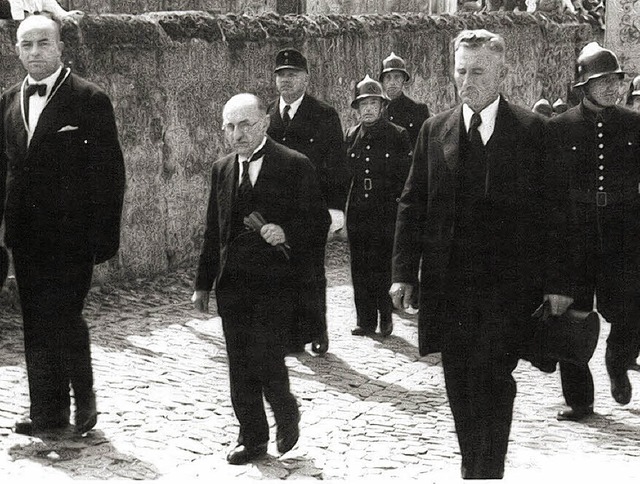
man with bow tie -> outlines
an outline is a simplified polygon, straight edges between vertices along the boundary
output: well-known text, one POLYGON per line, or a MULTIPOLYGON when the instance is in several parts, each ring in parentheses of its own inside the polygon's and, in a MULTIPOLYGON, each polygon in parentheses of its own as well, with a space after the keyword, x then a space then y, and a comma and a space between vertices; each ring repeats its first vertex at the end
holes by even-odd
MULTIPOLYGON (((398 208, 393 265, 393 283, 390 293, 397 308, 408 308, 416 285, 420 284, 419 348, 421 356, 441 351, 447 393, 454 420, 462 458, 462 477, 468 479, 495 479, 503 476, 516 387, 512 374, 524 349, 529 347, 533 326, 529 318, 543 300, 542 279, 546 265, 543 248, 545 243, 544 198, 542 190, 545 121, 530 111, 510 103, 499 92, 506 77, 505 44, 503 38, 484 29, 460 32, 454 43, 455 56, 454 79, 462 104, 428 119, 419 133, 412 165, 398 208)), ((548 287, 554 309, 566 302, 562 287, 548 287)))
MULTIPOLYGON (((305 56, 295 48, 285 48, 277 53, 275 61, 275 81, 280 97, 269 105, 268 112, 271 118, 268 135, 276 141, 307 156, 314 166, 318 175, 321 192, 327 204, 332 219, 338 223, 345 208, 349 174, 344 158, 343 133, 339 116, 334 108, 306 92, 310 78, 308 62, 305 56)), ((304 344, 311 342, 312 351, 321 355, 326 353, 329 345, 326 316, 325 238, 313 253, 309 262, 315 268, 309 280, 304 283, 297 306, 298 318, 290 333, 289 350, 293 353, 304 351, 304 344)))
POLYGON ((307 157, 272 140, 266 135, 270 120, 263 102, 253 94, 238 94, 228 101, 223 110, 223 127, 226 139, 234 152, 213 163, 211 188, 206 219, 206 228, 197 273, 193 298, 196 309, 207 312, 210 292, 215 284, 218 312, 221 316, 228 358, 232 404, 239 423, 237 446, 226 456, 229 464, 244 464, 266 455, 269 438, 269 429, 263 402, 263 396, 272 407, 277 427, 277 448, 280 453, 287 453, 297 443, 299 415, 297 403, 290 390, 288 372, 285 362, 285 343, 294 315, 300 284, 308 279, 312 269, 307 262, 309 254, 326 235, 329 220, 313 166, 307 157), (265 224, 258 228, 247 220, 257 218, 258 213, 265 224))
POLYGON ((120 224, 125 182, 125 170, 111 101, 99 87, 75 75, 62 65, 62 43, 58 23, 46 15, 31 15, 18 26, 16 51, 28 74, 24 81, 8 89, 0 102, 1 123, 0 138, 2 145, 0 162, 7 175, 5 220, 5 242, 12 252, 23 317, 25 352, 31 404, 30 418, 16 423, 15 432, 25 434, 63 430, 70 424, 70 385, 75 397, 75 431, 81 434, 91 430, 97 422, 88 326, 82 315, 84 301, 90 287, 93 266, 111 259, 119 248, 120 224))

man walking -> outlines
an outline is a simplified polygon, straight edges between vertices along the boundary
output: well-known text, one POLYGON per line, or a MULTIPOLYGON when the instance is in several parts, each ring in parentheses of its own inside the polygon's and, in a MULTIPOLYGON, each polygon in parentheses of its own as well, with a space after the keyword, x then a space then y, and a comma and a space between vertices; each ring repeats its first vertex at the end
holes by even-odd
MULTIPOLYGON (((577 60, 579 81, 574 85, 584 94, 580 104, 553 118, 550 124, 553 176, 565 214, 566 240, 565 244, 567 272, 573 275, 574 301, 572 308, 591 312, 595 293, 597 299, 597 309, 611 324, 605 357, 613 399, 623 405, 629 403, 633 392, 627 372, 637 356, 640 334, 640 114, 617 105, 624 92, 624 74, 614 53, 593 42, 584 47, 577 60)), ((594 382, 588 365, 579 366, 561 361, 560 368, 563 392, 569 408, 558 413, 558 419, 577 421, 593 414, 594 382)))
POLYGON ((462 455, 462 478, 503 478, 516 387, 512 372, 517 366, 520 348, 527 346, 531 326, 530 317, 543 300, 542 278, 543 198, 540 192, 544 141, 544 120, 530 111, 508 103, 499 92, 506 75, 505 44, 501 36, 484 30, 471 30, 460 33, 454 41, 455 57, 454 78, 462 104, 428 119, 419 135, 410 172, 398 207, 393 265, 393 282, 390 293, 397 308, 409 307, 420 274, 419 348, 421 356, 441 351, 447 392, 462 455))
POLYGON ((0 108, 2 127, 1 171, 8 170, 5 218, 5 243, 12 251, 24 325, 24 340, 31 406, 29 419, 16 423, 15 432, 25 434, 64 429, 70 424, 70 384, 75 398, 75 431, 85 433, 96 425, 97 414, 93 383, 88 326, 82 315, 84 301, 89 289, 94 265, 111 259, 119 249, 120 226, 125 180, 125 171, 112 105, 107 95, 97 86, 82 79, 63 66, 61 60, 63 45, 58 24, 46 15, 31 15, 18 26, 16 50, 28 74, 24 81, 8 89, 2 97, 0 108))
POLYGON ((203 246, 198 267, 193 301, 197 309, 207 311, 210 292, 215 282, 218 311, 222 319, 229 365, 232 404, 240 426, 237 446, 228 454, 227 461, 232 464, 244 464, 266 454, 269 440, 269 428, 264 409, 263 396, 272 407, 277 426, 277 446, 280 453, 288 452, 297 443, 299 415, 297 403, 290 390, 288 372, 285 362, 285 338, 293 319, 299 285, 309 277, 308 253, 326 236, 329 221, 313 167, 306 157, 275 142, 266 136, 269 120, 265 107, 255 95, 239 93, 227 102, 223 111, 223 125, 226 138, 234 152, 214 163, 203 246))
MULTIPOLYGON (((344 158, 343 132, 338 114, 334 108, 310 95, 306 92, 310 79, 307 59, 297 49, 287 48, 277 53, 275 61, 276 88, 281 96, 267 108, 271 119, 268 135, 276 141, 307 156, 314 166, 319 178, 320 189, 333 219, 339 218, 339 212, 344 211, 349 178, 344 158)), ((296 304, 298 317, 290 334, 289 351, 302 352, 306 343, 311 342, 312 351, 319 354, 326 353, 329 345, 326 316, 325 240, 316 247, 309 262, 314 268, 310 278, 301 288, 299 300, 296 304)))

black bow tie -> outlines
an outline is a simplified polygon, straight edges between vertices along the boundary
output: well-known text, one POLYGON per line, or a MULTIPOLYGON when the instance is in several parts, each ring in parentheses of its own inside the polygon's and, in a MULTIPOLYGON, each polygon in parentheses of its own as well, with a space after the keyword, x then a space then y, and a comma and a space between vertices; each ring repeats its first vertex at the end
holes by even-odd
POLYGON ((26 94, 27 98, 29 98, 36 93, 40 96, 42 97, 46 95, 47 88, 46 84, 29 84, 26 89, 26 94))

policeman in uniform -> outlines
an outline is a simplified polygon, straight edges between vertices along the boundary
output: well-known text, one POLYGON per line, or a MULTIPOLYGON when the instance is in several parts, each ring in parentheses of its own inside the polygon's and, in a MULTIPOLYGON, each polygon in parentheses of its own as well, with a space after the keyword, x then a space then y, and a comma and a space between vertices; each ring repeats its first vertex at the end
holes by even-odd
POLYGON ((553 104, 552 106, 554 115, 561 114, 567 111, 569 107, 567 103, 561 98, 558 98, 553 104))
POLYGON ((348 130, 346 137, 347 159, 352 176, 347 208, 347 231, 351 255, 351 267, 358 326, 351 331, 353 335, 362 336, 374 334, 379 322, 382 336, 389 336, 393 330, 392 317, 392 304, 388 291, 391 281, 391 263, 397 206, 411 163, 412 147, 407 130, 391 122, 381 115, 388 100, 381 84, 367 75, 356 86, 354 99, 350 106, 358 111, 361 122, 348 130))
MULTIPOLYGON (((268 110, 271 121, 267 134, 277 142, 306 155, 315 167, 319 178, 320 188, 328 207, 332 220, 340 220, 345 206, 348 187, 348 172, 344 161, 343 132, 339 116, 334 108, 306 93, 309 80, 308 62, 304 55, 296 49, 286 48, 277 53, 275 61, 276 88, 281 96, 269 105, 268 110)), ((300 292, 297 327, 291 330, 290 352, 303 352, 305 343, 311 342, 311 350, 318 354, 325 354, 329 346, 326 317, 325 237, 324 243, 315 250, 314 260, 309 262, 314 266, 313 277, 300 292)))
POLYGON ((533 112, 545 117, 548 118, 552 117, 553 113, 553 109, 551 105, 547 99, 542 98, 535 103, 532 109, 533 112))
MULTIPOLYGON (((616 104, 624 89, 623 80, 624 74, 614 53, 593 42, 584 47, 577 60, 578 82, 574 86, 582 90, 583 98, 580 104, 550 120, 552 174, 549 181, 552 197, 556 197, 564 231, 561 245, 566 252, 558 256, 558 263, 564 265, 563 270, 574 289, 566 304, 556 310, 560 315, 570 304, 572 309, 589 311, 593 309, 594 293, 597 297, 597 309, 611 325, 605 359, 613 398, 620 404, 627 404, 633 395, 627 372, 637 354, 640 331, 640 115, 616 104)), ((588 365, 578 366, 561 362, 560 367, 563 392, 569 409, 560 412, 557 419, 577 421, 593 414, 594 391, 593 380, 588 365)))
POLYGON ((405 61, 400 57, 396 55, 392 52, 388 57, 383 60, 379 79, 383 86, 386 94, 391 99, 386 110, 386 117, 395 124, 405 128, 408 131, 412 147, 414 146, 421 127, 424 122, 430 115, 427 104, 418 103, 405 95, 404 90, 405 84, 410 80, 410 75, 406 68, 405 61))

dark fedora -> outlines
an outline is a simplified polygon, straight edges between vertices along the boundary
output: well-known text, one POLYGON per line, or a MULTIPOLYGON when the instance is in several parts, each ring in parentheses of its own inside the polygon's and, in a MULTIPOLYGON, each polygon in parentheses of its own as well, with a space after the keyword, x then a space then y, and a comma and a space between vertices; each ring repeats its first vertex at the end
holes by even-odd
POLYGON ((0 246, 0 289, 2 289, 8 273, 9 263, 9 258, 7 250, 2 246, 0 246))
POLYGON ((570 309, 560 316, 551 316, 549 301, 545 301, 533 315, 534 333, 530 353, 532 358, 528 358, 536 366, 544 371, 555 371, 555 362, 567 362, 579 365, 586 365, 592 357, 598 342, 600 330, 600 316, 595 312, 578 311, 570 309), (549 366, 549 362, 553 362, 552 367, 549 366))

